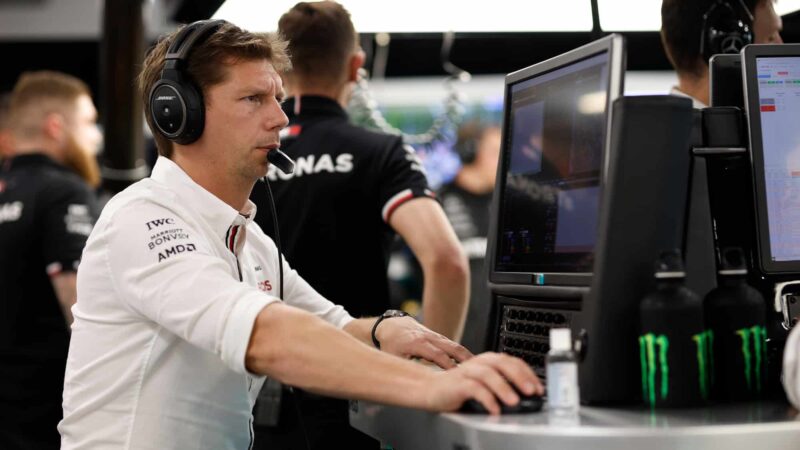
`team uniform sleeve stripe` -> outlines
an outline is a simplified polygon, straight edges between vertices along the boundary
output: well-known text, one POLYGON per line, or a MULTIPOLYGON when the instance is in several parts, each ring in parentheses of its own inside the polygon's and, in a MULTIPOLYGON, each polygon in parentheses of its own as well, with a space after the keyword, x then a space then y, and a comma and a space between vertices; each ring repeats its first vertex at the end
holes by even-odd
POLYGON ((47 265, 46 268, 46 272, 50 277, 57 275, 62 272, 63 268, 62 264, 58 262, 54 262, 52 263, 47 265))
POLYGON ((388 200, 382 209, 382 216, 384 221, 388 223, 389 219, 391 215, 398 206, 414 197, 411 189, 406 189, 396 194, 388 200))
POLYGON ((382 209, 382 218, 387 224, 394 211, 401 205, 407 201, 417 197, 427 197, 435 199, 436 195, 432 191, 428 189, 409 188, 401 191, 393 196, 387 201, 382 209))

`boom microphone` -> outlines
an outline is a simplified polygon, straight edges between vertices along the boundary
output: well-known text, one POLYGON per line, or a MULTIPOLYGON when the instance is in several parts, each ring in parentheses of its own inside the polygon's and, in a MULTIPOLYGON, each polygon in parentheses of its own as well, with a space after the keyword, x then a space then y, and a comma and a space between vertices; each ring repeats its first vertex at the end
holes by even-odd
POLYGON ((295 165, 294 161, 287 155, 283 152, 276 148, 271 150, 267 154, 267 160, 272 164, 278 168, 283 173, 288 175, 293 173, 295 165))

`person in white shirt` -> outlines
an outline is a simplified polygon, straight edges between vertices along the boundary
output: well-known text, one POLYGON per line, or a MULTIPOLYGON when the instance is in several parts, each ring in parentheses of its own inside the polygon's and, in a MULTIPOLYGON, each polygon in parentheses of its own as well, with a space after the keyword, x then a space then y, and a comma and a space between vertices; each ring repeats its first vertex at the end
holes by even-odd
MULTIPOLYGON (((64 387, 64 418, 59 425, 63 449, 123 448, 128 449, 245 449, 252 444, 252 407, 265 376, 318 393, 436 411, 455 411, 466 399, 475 398, 496 415, 500 403, 513 404, 519 400, 511 384, 526 395, 544 392, 541 383, 523 360, 491 352, 473 357, 466 349, 406 317, 353 319, 344 309, 322 298, 284 261, 282 286, 276 246, 252 220, 257 212, 248 197, 256 181, 268 173, 267 153, 279 147, 278 133, 288 122, 279 105, 283 96, 280 73, 289 67, 285 42, 275 35, 250 33, 228 23, 219 21, 194 24, 163 39, 147 56, 139 82, 149 123, 161 154, 150 177, 133 185, 110 200, 89 238, 78 273, 78 294, 64 387), (186 110, 197 107, 185 94, 175 103, 178 91, 153 89, 166 79, 199 85, 201 122, 196 131, 197 115, 186 121, 186 110), (167 138, 164 132, 188 123, 191 136, 167 138), (434 370, 407 358, 422 358, 447 370, 434 370), (181 118, 170 107, 185 107, 181 118), (373 338, 380 342, 380 352, 373 347, 373 338)), ((357 273, 341 283, 352 284, 352 295, 371 295, 359 290, 357 273)))
MULTIPOLYGON (((709 60, 704 58, 700 43, 705 39, 706 29, 712 24, 703 17, 716 16, 726 18, 730 15, 738 15, 747 26, 752 30, 754 43, 781 43, 782 20, 774 10, 774 0, 663 0, 661 11, 662 24, 661 29, 661 40, 667 56, 677 73, 678 85, 672 88, 670 94, 692 98, 694 107, 700 109, 709 105, 709 60)), ((705 53, 715 53, 710 48, 705 53)))

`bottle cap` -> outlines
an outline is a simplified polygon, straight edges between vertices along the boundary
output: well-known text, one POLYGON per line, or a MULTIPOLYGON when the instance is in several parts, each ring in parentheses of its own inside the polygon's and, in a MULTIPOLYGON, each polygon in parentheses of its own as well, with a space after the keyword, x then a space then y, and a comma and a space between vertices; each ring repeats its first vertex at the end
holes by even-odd
POLYGON ((721 266, 718 272, 719 275, 724 276, 742 276, 747 275, 747 265, 745 256, 743 250, 738 247, 727 247, 722 250, 721 259, 721 266))
POLYGON ((572 350, 571 334, 571 330, 568 328, 550 328, 550 346, 552 350, 559 351, 563 351, 572 350))
POLYGON ((656 263, 655 270, 655 279, 680 279, 685 278, 685 271, 682 259, 681 251, 677 249, 662 252, 656 263))

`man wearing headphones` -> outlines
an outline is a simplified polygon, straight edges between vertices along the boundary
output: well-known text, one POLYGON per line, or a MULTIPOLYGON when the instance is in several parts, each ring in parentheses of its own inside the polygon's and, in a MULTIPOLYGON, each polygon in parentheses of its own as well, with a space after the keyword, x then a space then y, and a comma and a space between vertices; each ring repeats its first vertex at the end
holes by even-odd
MULTIPOLYGON (((282 108, 289 118, 289 126, 282 140, 282 147, 297 163, 295 174, 284 174, 271 167, 269 178, 275 191, 280 236, 284 238, 286 255, 300 274, 324 296, 341 305, 357 317, 379 315, 391 307, 387 269, 390 246, 397 232, 406 242, 423 268, 424 282, 422 320, 426 327, 454 340, 461 338, 469 295, 469 269, 467 260, 442 209, 429 188, 422 164, 411 147, 403 144, 402 137, 370 131, 349 123, 345 108, 364 57, 348 12, 337 2, 323 1, 297 4, 280 18, 278 30, 288 40, 293 70, 284 76, 288 97, 282 108), (353 284, 362 287, 354 293, 353 284)), ((332 440, 350 449, 378 448, 378 442, 349 426, 347 401, 320 397, 295 389, 295 396, 283 395, 280 427, 257 427, 257 447, 266 441, 265 448, 289 440, 302 447, 307 436, 312 448, 327 448, 332 440), (297 420, 298 408, 303 417, 297 420)), ((260 215, 257 221, 271 236, 272 225, 268 215, 260 215)), ((264 196, 253 193, 251 198, 261 210, 265 210, 264 196)))
POLYGON ((661 11, 662 20, 661 37, 666 53, 678 76, 678 85, 672 89, 671 94, 692 98, 695 108, 703 108, 709 105, 709 60, 714 54, 725 53, 738 53, 744 45, 751 43, 781 43, 782 20, 774 10, 774 0, 663 0, 661 11))
POLYGON ((501 131, 497 125, 491 125, 475 120, 464 123, 458 128, 455 149, 463 165, 452 181, 442 186, 438 193, 444 210, 457 236, 469 259, 471 278, 471 297, 465 327, 470 331, 462 338, 462 344, 473 352, 483 351, 489 319, 489 294, 484 264, 489 230, 489 209, 495 185, 496 173, 500 155, 501 131))
MULTIPOLYGON (((509 382, 527 394, 543 391, 539 381, 523 361, 493 352, 470 358, 470 352, 406 317, 353 319, 342 307, 333 304, 314 291, 287 263, 279 262, 276 246, 253 221, 257 211, 248 197, 256 181, 268 172, 267 156, 279 146, 279 132, 288 122, 279 104, 283 97, 280 73, 289 66, 285 42, 275 35, 249 33, 223 21, 203 21, 188 26, 160 41, 146 58, 139 81, 147 119, 156 139, 160 155, 151 175, 109 200, 88 240, 78 277, 78 298, 64 386, 64 418, 59 425, 63 448, 245 449, 252 444, 252 407, 266 375, 315 392, 437 411, 454 410, 468 398, 476 398, 494 412, 500 411, 496 398, 511 405, 518 399, 509 382), (396 356, 425 358, 449 370, 437 371, 396 356)), ((354 281, 351 295, 370 295, 360 290, 354 281)))
POLYGON ((58 449, 60 440, 56 428, 61 416, 61 394, 72 320, 71 308, 76 299, 76 272, 83 248, 98 213, 94 196, 85 182, 70 170, 68 162, 95 151, 102 139, 96 124, 97 114, 86 83, 60 72, 40 71, 25 73, 18 79, 10 99, 8 129, 12 146, 3 149, 8 157, 0 169, 0 424, 0 449, 58 449))

